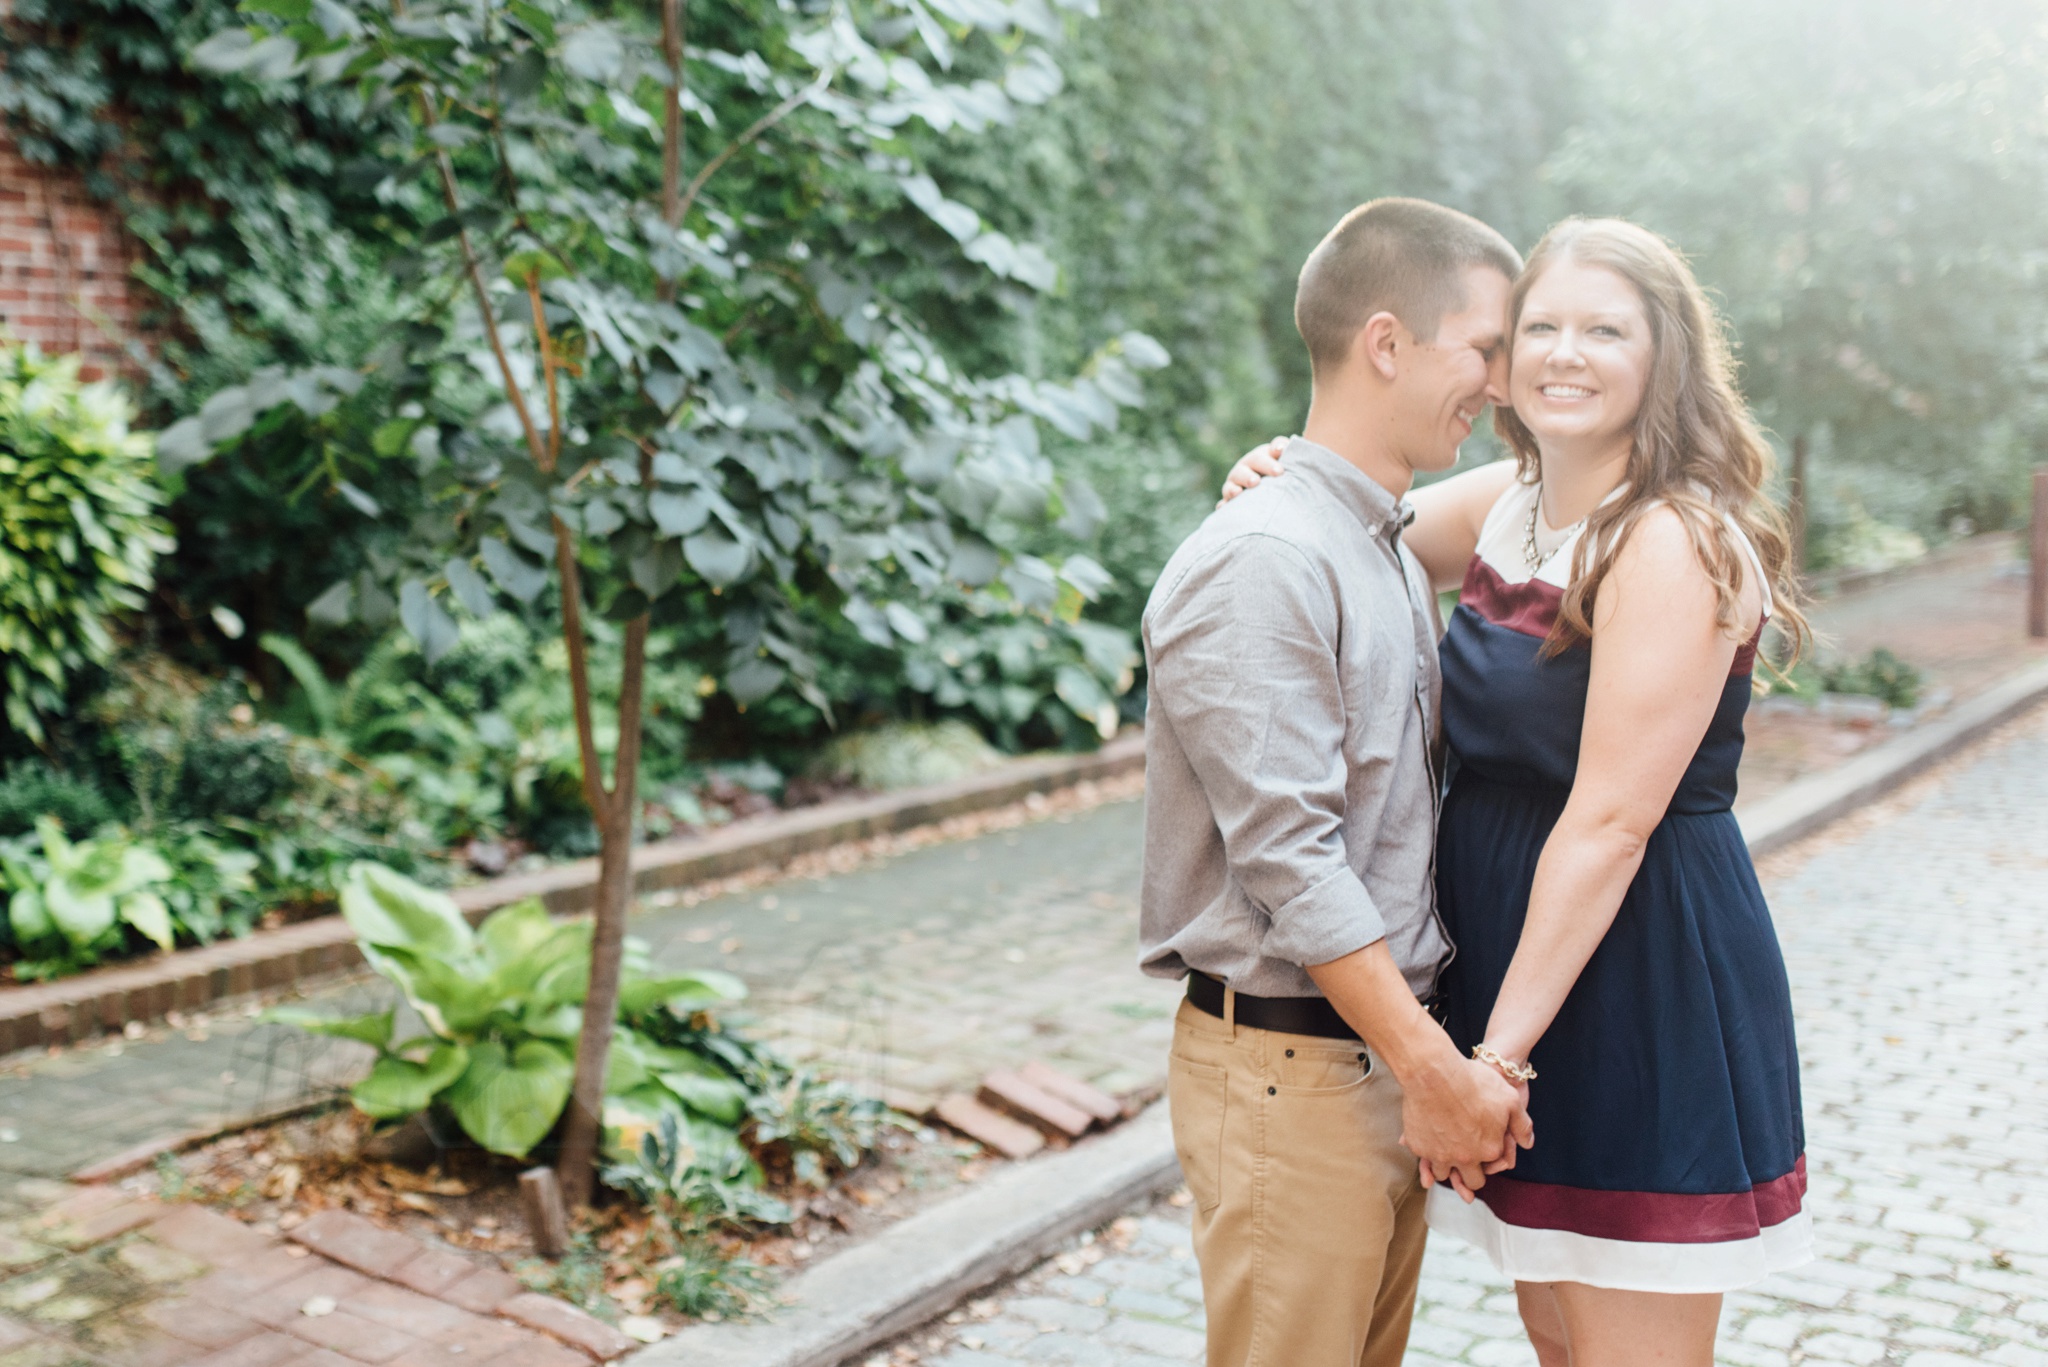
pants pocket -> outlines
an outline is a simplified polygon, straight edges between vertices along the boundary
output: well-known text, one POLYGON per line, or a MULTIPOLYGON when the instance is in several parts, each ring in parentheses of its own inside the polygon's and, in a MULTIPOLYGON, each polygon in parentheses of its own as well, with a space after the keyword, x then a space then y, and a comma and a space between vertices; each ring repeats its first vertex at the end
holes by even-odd
POLYGON ((1212 1212, 1221 1201, 1222 1153, 1226 1104, 1226 1070, 1221 1067, 1198 1063, 1174 1054, 1169 1063, 1168 1097, 1174 1145, 1190 1192, 1199 1211, 1212 1212))

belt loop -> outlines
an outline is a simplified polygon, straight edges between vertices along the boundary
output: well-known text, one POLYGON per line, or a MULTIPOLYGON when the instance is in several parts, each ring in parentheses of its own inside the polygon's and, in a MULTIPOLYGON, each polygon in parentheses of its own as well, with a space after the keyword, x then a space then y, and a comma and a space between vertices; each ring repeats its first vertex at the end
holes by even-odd
POLYGON ((1224 988, 1223 1019, 1226 1028, 1230 1030, 1234 1040, 1236 1032, 1235 1010, 1237 993, 1225 983, 1224 988))

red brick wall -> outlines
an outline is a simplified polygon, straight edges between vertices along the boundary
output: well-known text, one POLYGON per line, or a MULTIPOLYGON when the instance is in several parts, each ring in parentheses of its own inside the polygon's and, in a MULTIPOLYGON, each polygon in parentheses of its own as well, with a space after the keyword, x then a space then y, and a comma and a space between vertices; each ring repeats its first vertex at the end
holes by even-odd
POLYGON ((89 376, 133 368, 125 362, 124 342, 132 335, 135 317, 127 245, 116 222, 73 177, 24 161, 0 132, 0 329, 15 340, 34 341, 47 352, 85 352, 89 376))

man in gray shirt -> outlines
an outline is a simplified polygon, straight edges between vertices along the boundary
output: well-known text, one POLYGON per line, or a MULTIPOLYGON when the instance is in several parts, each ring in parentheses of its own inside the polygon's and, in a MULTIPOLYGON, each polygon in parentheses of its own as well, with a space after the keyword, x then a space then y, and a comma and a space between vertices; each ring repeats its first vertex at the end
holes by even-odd
POLYGON ((1425 1232, 1417 1161, 1473 1190, 1532 1138, 1520 1094, 1491 1066, 1462 1057, 1423 1005, 1450 950, 1435 912, 1433 857, 1438 799, 1436 613, 1428 578, 1399 541, 1414 473, 1449 468, 1479 411, 1505 389, 1504 315, 1518 256, 1494 230, 1448 208, 1402 199, 1375 201, 1346 215, 1309 257, 1298 284, 1295 320, 1310 351, 1315 387, 1304 434, 1285 449, 1289 479, 1268 482, 1217 511, 1178 549, 1156 583, 1143 620, 1149 684, 1142 966, 1150 975, 1188 978, 1169 1070, 1175 1144, 1195 1203, 1194 1234, 1208 1312, 1208 1367, 1398 1367, 1405 1347, 1425 1232))

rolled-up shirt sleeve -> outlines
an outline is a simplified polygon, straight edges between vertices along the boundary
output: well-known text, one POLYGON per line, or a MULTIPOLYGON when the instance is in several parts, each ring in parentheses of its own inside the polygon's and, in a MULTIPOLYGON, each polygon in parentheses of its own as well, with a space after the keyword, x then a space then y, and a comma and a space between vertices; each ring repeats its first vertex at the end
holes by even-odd
POLYGON ((1339 610, 1334 587, 1300 550, 1275 536, 1253 533, 1228 540, 1188 571, 1147 617, 1146 638, 1151 704, 1163 710, 1205 794, 1221 834, 1232 877, 1268 920, 1260 947, 1265 956, 1307 966, 1329 962, 1386 937, 1382 915, 1347 856, 1344 835, 1348 767, 1344 751, 1346 708, 1338 670, 1339 610))

